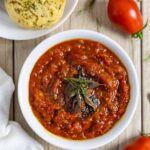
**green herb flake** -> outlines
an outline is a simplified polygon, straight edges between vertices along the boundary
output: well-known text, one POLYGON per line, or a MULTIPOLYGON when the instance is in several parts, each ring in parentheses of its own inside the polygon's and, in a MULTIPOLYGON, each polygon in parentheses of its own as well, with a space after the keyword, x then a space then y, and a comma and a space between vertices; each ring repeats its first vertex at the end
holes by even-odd
POLYGON ((100 22, 98 18, 96 18, 96 22, 98 26, 100 26, 100 22))
POLYGON ((143 60, 146 61, 150 61, 150 54, 143 60))
POLYGON ((85 9, 81 9, 77 12, 76 16, 77 16, 84 12, 85 11, 87 10, 85 9))
POLYGON ((88 85, 86 81, 87 80, 84 80, 80 78, 68 78, 65 80, 67 80, 69 84, 73 87, 75 91, 79 91, 79 93, 80 93, 85 97, 87 94, 88 85))

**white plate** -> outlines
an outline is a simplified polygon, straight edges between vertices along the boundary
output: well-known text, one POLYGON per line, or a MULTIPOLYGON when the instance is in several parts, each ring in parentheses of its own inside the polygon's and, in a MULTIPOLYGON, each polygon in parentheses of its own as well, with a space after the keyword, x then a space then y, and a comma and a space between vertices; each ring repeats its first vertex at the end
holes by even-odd
POLYGON ((64 13, 62 17, 59 22, 54 25, 50 28, 49 29, 37 30, 30 30, 24 29, 16 25, 9 17, 6 12, 4 4, 4 0, 0 0, 0 37, 7 38, 5 39, 18 40, 26 40, 33 39, 39 37, 40 37, 47 34, 51 32, 57 28, 64 23, 71 14, 75 8, 78 2, 78 0, 66 0, 66 4, 64 13))

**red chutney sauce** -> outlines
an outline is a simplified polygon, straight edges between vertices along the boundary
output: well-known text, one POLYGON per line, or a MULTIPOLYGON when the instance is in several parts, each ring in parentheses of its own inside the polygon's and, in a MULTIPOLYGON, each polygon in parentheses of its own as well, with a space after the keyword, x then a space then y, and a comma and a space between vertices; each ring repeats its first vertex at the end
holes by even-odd
POLYGON ((127 70, 115 54, 110 51, 107 47, 98 42, 84 39, 75 39, 73 40, 63 42, 51 48, 39 58, 34 67, 31 74, 29 84, 29 101, 33 112, 40 122, 47 130, 56 135, 70 139, 78 140, 89 139, 102 135, 109 131, 122 116, 125 112, 130 98, 130 88, 127 70))

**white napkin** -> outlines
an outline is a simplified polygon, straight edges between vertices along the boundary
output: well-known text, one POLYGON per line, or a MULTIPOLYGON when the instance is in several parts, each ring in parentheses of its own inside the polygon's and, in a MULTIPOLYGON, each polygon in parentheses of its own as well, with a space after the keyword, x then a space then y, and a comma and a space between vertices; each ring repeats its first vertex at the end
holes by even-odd
POLYGON ((22 129, 18 123, 11 121, 8 120, 9 116, 9 110, 11 98, 12 95, 14 90, 14 85, 12 80, 0 67, 0 150, 43 150, 42 146, 33 139, 22 129))

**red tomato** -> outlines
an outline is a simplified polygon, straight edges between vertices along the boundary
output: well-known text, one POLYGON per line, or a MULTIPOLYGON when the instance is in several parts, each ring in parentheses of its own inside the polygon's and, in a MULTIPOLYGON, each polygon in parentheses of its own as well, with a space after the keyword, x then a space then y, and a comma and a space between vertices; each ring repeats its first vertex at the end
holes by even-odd
POLYGON ((150 137, 142 136, 139 138, 134 142, 130 144, 130 145, 123 149, 124 150, 150 150, 150 137))
POLYGON ((135 1, 133 0, 109 0, 108 9, 108 14, 110 21, 126 32, 130 34, 136 34, 134 35, 142 39, 142 35, 141 31, 143 28, 143 19, 140 11, 135 1))

